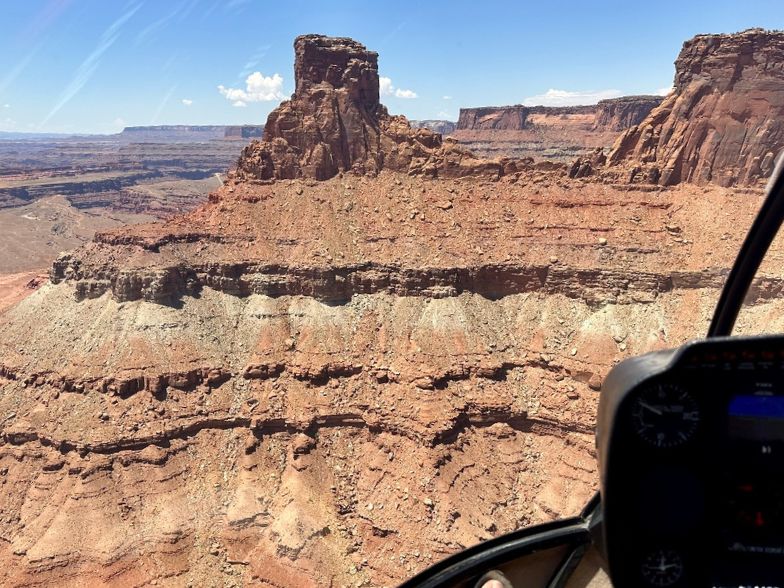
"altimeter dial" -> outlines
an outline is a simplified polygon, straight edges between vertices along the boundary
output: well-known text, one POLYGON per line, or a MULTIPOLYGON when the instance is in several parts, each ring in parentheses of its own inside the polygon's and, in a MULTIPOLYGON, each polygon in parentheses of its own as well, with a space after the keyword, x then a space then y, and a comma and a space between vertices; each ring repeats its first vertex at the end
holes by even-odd
POLYGON ((679 446, 693 437, 700 422, 700 414, 698 404, 687 390, 675 384, 662 383, 643 390, 633 402, 632 412, 633 426, 639 437, 652 446, 659 448, 669 448, 679 446))
POLYGON ((641 571, 643 577, 648 584, 657 587, 667 587, 675 585, 682 578, 684 569, 682 557, 675 551, 668 549, 659 549, 650 553, 642 562, 641 571))

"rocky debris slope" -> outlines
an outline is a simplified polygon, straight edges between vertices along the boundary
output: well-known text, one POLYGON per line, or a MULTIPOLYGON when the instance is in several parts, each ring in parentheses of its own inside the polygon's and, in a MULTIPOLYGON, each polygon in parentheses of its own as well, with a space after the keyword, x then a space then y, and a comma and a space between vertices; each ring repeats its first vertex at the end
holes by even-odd
MULTIPOLYGON (((387 168, 391 151, 347 147, 349 170, 379 173, 341 174, 321 182, 306 147, 317 136, 324 153, 338 147, 308 114, 305 97, 342 117, 363 116, 376 104, 374 56, 346 39, 299 38, 296 97, 275 114, 275 138, 249 147, 239 170, 199 210, 167 221, 100 232, 92 243, 58 259, 47 282, 0 316, 0 585, 391 586, 449 554, 489 537, 577 511, 597 487, 593 432, 598 388, 610 365, 627 355, 679 343, 703 332, 725 272, 761 199, 729 188, 612 186, 531 167, 498 170, 492 178, 444 178, 431 150, 432 178, 412 159, 402 173, 387 168), (263 179, 254 173, 253 157, 267 152, 273 174, 263 179), (279 122, 303 113, 301 132, 279 122), (280 160, 267 151, 276 144, 293 157, 280 160), (299 170, 297 179, 281 179, 275 170, 299 170)), ((781 280, 774 274, 756 282, 749 316, 774 328, 782 323, 781 280)), ((391 131, 410 138, 409 125, 378 110, 360 124, 382 129, 378 144, 385 145, 391 131)))
MULTIPOLYGON (((257 584, 263 586, 393 585, 464 545, 577 510, 596 488, 592 434, 598 387, 610 364, 625 355, 680 342, 706 323, 718 286, 759 199, 717 188, 705 193, 683 189, 642 194, 538 172, 492 182, 431 180, 384 172, 375 178, 346 176, 322 182, 295 180, 261 185, 229 182, 200 211, 163 223, 103 232, 93 244, 61 259, 53 272, 55 283, 46 284, 2 315, 0 326, 0 471, 7 490, 0 499, 1 582, 14 585, 157 584, 166 585, 257 584)), ((775 312, 770 297, 779 283, 758 284, 756 312, 775 312)))
MULTIPOLYGON (((53 280, 1 315, 0 326, 0 471, 7 490, 0 497, 1 583, 17 585, 157 584, 170 585, 254 584, 264 586, 393 585, 448 554, 482 539, 577 510, 597 486, 592 436, 598 386, 611 363, 626 355, 679 342, 703 330, 726 268, 759 199, 719 188, 638 193, 539 172, 490 182, 432 180, 385 172, 374 178, 347 176, 322 182, 295 180, 268 184, 228 183, 199 211, 164 223, 104 232, 90 245, 58 261, 53 280)), ((776 314, 777 281, 757 285, 754 312, 776 314)))
POLYGON ((352 39, 305 35, 294 40, 296 90, 290 101, 284 102, 269 115, 262 140, 251 143, 242 153, 237 168, 237 178, 258 180, 308 178, 324 180, 349 171, 362 175, 375 175, 383 169, 403 171, 416 175, 447 177, 474 176, 497 177, 504 171, 500 162, 477 160, 471 153, 449 141, 443 142, 440 135, 425 129, 412 129, 404 116, 390 116, 379 100, 378 55, 352 39))
POLYGON ((701 184, 712 182, 724 186, 755 184, 772 172, 775 157, 784 145, 784 32, 753 29, 735 34, 699 35, 685 43, 675 63, 674 91, 640 124, 630 129, 619 138, 609 158, 609 164, 627 167, 632 180, 672 185, 682 182, 701 184))

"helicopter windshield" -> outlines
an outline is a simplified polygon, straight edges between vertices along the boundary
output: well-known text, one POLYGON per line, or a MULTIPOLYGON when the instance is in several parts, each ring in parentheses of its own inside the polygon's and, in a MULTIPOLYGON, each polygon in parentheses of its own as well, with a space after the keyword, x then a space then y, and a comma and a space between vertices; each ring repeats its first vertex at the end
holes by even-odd
MULTIPOLYGON (((519 530, 578 517, 599 488, 594 431, 599 394, 606 374, 623 359, 704 336, 726 274, 761 201, 761 188, 784 141, 780 128, 784 32, 762 28, 780 25, 776 3, 714 3, 709 11, 668 0, 651 7, 507 2, 314 2, 35 0, 3 3, 0 44, 0 494, 0 585, 393 586, 468 548, 519 530)), ((738 325, 742 332, 780 329, 780 248, 774 246, 738 325)), ((598 557, 589 552, 576 577, 594 576, 598 557)), ((554 571, 541 557, 536 569, 554 571)))

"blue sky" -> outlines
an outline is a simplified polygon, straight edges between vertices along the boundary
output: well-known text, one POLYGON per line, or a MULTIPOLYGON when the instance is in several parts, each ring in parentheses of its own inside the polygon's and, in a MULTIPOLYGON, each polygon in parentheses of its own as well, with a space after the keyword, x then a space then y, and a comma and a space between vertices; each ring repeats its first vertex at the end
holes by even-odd
POLYGON ((385 79, 383 100, 390 110, 414 118, 456 118, 460 107, 542 102, 549 103, 589 102, 611 95, 658 92, 672 84, 673 63, 683 41, 697 33, 738 31, 749 27, 784 28, 780 0, 732 0, 643 2, 555 0, 542 1, 388 0, 2 0, 0 46, 0 130, 35 132, 117 132, 123 125, 263 123, 270 110, 293 91, 293 38, 305 33, 351 36, 380 53, 380 73, 385 79))

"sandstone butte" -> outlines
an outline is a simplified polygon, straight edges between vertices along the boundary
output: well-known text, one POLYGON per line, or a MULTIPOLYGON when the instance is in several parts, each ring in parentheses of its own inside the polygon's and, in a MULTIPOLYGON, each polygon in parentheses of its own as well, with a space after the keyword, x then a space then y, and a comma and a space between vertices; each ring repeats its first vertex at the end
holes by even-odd
MULTIPOLYGON (((296 93, 269 116, 265 138, 246 147, 232 178, 195 212, 168 221, 102 232, 92 243, 56 260, 49 281, 0 314, 0 584, 11 586, 159 585, 390 586, 461 548, 514 529, 576 512, 597 487, 593 432, 598 387, 608 368, 624 356, 679 343, 704 332, 719 288, 761 198, 761 189, 681 182, 674 187, 626 182, 621 164, 573 179, 563 169, 510 160, 481 160, 448 140, 389 115, 378 99, 377 55, 355 41, 305 35, 296 40, 296 93)), ((698 72, 734 77, 717 103, 733 103, 732 92, 751 93, 758 78, 762 97, 774 82, 753 73, 773 67, 744 48, 780 44, 782 34, 754 32, 691 40, 677 64, 676 91, 630 137, 664 117, 686 138, 694 125, 721 129, 727 109, 711 108, 698 120, 675 119, 692 111, 679 107, 698 72), (719 63, 709 49, 722 47, 719 63)), ((782 329, 781 246, 770 256, 773 270, 758 278, 740 327, 782 329)), ((739 179, 755 157, 777 147, 759 133, 736 162, 739 179)), ((776 104, 769 98, 754 101, 755 120, 769 120, 776 104)), ((730 164, 711 151, 711 169, 730 164)), ((699 148, 687 160, 704 169, 699 148)))
POLYGON ((630 179, 639 177, 649 182, 671 185, 686 181, 698 184, 714 183, 725 186, 754 184, 771 173, 775 158, 784 146, 784 35, 759 29, 751 29, 735 35, 699 35, 685 43, 677 59, 673 92, 641 123, 625 132, 617 141, 609 157, 610 164, 633 162, 630 179))

